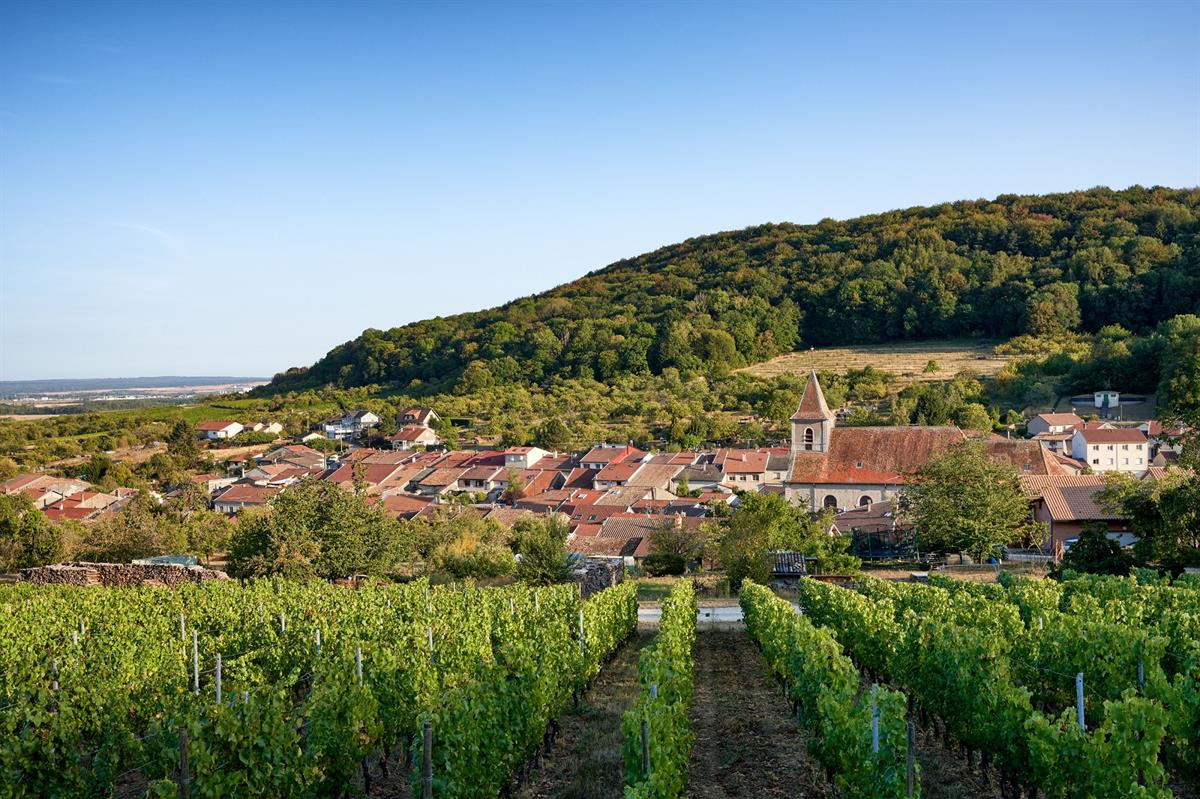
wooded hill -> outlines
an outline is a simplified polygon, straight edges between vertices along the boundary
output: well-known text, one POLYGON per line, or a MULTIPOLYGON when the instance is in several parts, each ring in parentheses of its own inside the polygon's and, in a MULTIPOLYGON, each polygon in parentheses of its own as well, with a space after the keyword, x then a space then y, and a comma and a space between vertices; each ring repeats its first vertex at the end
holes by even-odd
POLYGON ((1074 330, 1093 332, 1112 323, 1142 333, 1174 315, 1200 311, 1200 189, 1132 188, 1120 192, 1104 188, 1042 196, 1009 196, 893 211, 845 221, 824 220, 814 225, 766 225, 700 237, 611 265, 549 291, 491 309, 412 323, 386 331, 372 329, 332 350, 311 367, 288 369, 263 390, 273 392, 331 384, 342 386, 389 384, 412 390, 475 390, 496 384, 539 382, 556 376, 608 379, 621 374, 661 373, 665 369, 716 374, 805 346, 954 337, 1006 338, 1025 333, 1044 336, 1074 330))

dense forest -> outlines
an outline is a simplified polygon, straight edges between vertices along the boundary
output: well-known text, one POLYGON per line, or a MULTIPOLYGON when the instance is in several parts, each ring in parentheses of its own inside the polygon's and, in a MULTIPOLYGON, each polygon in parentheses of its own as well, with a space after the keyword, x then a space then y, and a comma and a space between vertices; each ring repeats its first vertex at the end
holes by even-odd
POLYGON ((814 225, 766 225, 696 238, 603 268, 569 284, 492 309, 418 322, 384 331, 371 329, 328 353, 310 368, 291 368, 263 390, 268 393, 324 386, 390 385, 416 393, 452 391, 463 394, 498 385, 541 382, 553 377, 608 381, 620 375, 658 374, 671 367, 683 374, 715 375, 804 346, 966 336, 1002 338, 1096 332, 1110 324, 1142 336, 1170 317, 1200 311, 1200 190, 1136 187, 1121 191, 1105 189, 1041 196, 1010 196, 894 211, 845 221, 824 220, 814 225))

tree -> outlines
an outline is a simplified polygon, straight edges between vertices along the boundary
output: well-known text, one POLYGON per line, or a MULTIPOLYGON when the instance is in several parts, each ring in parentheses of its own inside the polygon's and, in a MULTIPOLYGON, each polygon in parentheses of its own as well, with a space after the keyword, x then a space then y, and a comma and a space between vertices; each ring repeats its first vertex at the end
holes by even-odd
POLYGON ((505 501, 512 503, 524 496, 526 486, 526 482, 520 471, 515 468, 510 468, 506 470, 506 485, 503 494, 505 501))
POLYGON ((571 432, 565 423, 557 417, 553 416, 545 419, 535 429, 533 435, 534 442, 541 448, 553 451, 563 450, 569 447, 571 439, 571 432))
POLYGON ((347 492, 335 484, 306 479, 276 496, 265 510, 240 515, 230 542, 230 573, 239 577, 274 575, 293 577, 317 576, 329 579, 361 573, 379 575, 388 574, 400 558, 402 548, 400 524, 361 492, 347 492))
POLYGON ((1029 504, 1021 489, 1015 467, 992 461, 978 442, 963 442, 928 462, 919 470, 900 496, 900 508, 915 525, 917 539, 922 550, 929 551, 950 549, 968 553, 974 560, 981 561, 995 554, 999 547, 1015 541, 1028 541, 1034 533, 1029 504))
POLYGON ((1102 522, 1090 522, 1084 525, 1077 540, 1065 554, 1058 568, 1060 573, 1067 570, 1099 574, 1128 575, 1133 565, 1133 558, 1123 551, 1119 543, 1107 536, 1107 525, 1102 522))
POLYGON ((1161 407, 1174 414, 1195 416, 1200 414, 1200 317, 1193 315, 1181 315, 1159 325, 1156 336, 1163 343, 1159 362, 1161 378, 1158 388, 1158 400, 1161 407))
POLYGON ((523 517, 513 524, 511 546, 520 556, 515 575, 519 580, 532 585, 548 585, 566 582, 570 579, 569 563, 566 548, 566 542, 570 531, 568 525, 559 516, 523 517))
POLYGON ((779 550, 801 552, 817 560, 824 572, 857 568, 858 560, 845 554, 849 540, 828 535, 830 519, 827 512, 814 519, 803 506, 794 506, 781 496, 774 494, 756 494, 744 493, 739 496, 738 505, 725 519, 717 547, 718 558, 727 570, 733 588, 739 587, 745 578, 764 583, 769 578, 771 566, 771 551, 779 550))
POLYGON ((136 496, 122 511, 88 526, 79 548, 79 556, 85 560, 123 563, 139 558, 188 552, 188 542, 181 526, 164 513, 147 491, 136 496))
POLYGON ((67 544, 62 528, 48 520, 28 496, 21 494, 0 495, 0 571, 7 572, 59 562, 66 556, 67 544))
POLYGON ((1101 505, 1129 519, 1131 529, 1140 538, 1134 546, 1135 556, 1143 563, 1156 563, 1172 568, 1200 565, 1200 476, 1190 470, 1170 468, 1162 479, 1137 480, 1126 476, 1115 476, 1109 479, 1100 496, 1101 505))
POLYGON ((186 467, 191 466, 199 459, 199 451, 196 432, 190 424, 182 419, 175 423, 166 437, 167 451, 186 467))
POLYGON ((670 520, 665 520, 662 525, 650 534, 650 551, 655 554, 678 556, 686 561, 698 559, 705 549, 705 539, 703 534, 699 529, 677 526, 670 520))
POLYGON ((412 555, 421 559, 432 569, 444 571, 457 578, 498 577, 512 573, 517 566, 509 548, 504 529, 495 520, 485 520, 467 507, 445 506, 431 516, 412 520, 405 524, 406 552, 411 547, 412 555))
POLYGON ((205 563, 209 562, 214 554, 225 549, 228 545, 232 533, 233 525, 224 515, 205 509, 199 509, 192 512, 183 523, 189 552, 198 555, 205 563))
POLYGON ((1079 284, 1058 282, 1049 284, 1037 290, 1030 295, 1026 306, 1025 317, 1025 330, 1033 335, 1044 336, 1053 336, 1073 330, 1079 326, 1081 319, 1079 304, 1079 284))

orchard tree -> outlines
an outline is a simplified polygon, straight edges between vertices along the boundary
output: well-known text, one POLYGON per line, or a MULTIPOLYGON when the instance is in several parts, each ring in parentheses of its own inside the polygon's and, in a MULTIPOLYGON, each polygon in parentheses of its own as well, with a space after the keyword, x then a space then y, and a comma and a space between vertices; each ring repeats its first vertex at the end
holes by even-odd
POLYGON ((992 461, 978 442, 962 442, 930 461, 915 474, 900 496, 900 508, 915 525, 917 540, 922 550, 954 550, 965 552, 978 562, 994 555, 999 547, 1012 542, 1031 540, 1037 528, 1032 522, 1029 502, 1023 493, 1014 467, 992 461))
POLYGON ((516 570, 517 579, 531 585, 549 585, 566 582, 571 578, 566 544, 570 527, 559 516, 537 516, 525 516, 513 524, 511 546, 520 557, 516 570))

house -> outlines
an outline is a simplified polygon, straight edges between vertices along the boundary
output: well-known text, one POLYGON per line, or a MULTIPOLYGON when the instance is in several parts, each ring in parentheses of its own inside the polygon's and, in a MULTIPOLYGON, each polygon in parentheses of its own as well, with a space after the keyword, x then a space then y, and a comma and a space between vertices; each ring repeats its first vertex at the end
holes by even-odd
POLYGON ((784 494, 792 504, 804 504, 814 511, 821 508, 845 509, 892 499, 903 486, 910 475, 930 460, 966 438, 957 427, 837 427, 835 416, 828 408, 815 371, 811 372, 797 411, 792 417, 792 467, 784 483, 784 494))
POLYGON ((598 471, 611 464, 619 463, 628 460, 639 460, 645 453, 631 446, 622 445, 599 444, 592 447, 585 455, 580 458, 580 464, 585 468, 598 471))
POLYGON ((1007 464, 1015 469, 1018 474, 1032 475, 1065 474, 1079 469, 1070 469, 1064 466, 1061 458, 1050 450, 1041 446, 1038 442, 1026 439, 1012 439, 996 435, 992 435, 985 438, 982 443, 985 453, 994 461, 1007 464))
POLYGON ((371 411, 361 409, 338 416, 332 417, 322 422, 321 427, 324 434, 327 438, 335 440, 350 440, 362 437, 367 432, 381 422, 380 418, 371 411))
POLYGON ((440 422, 440 418, 432 408, 421 408, 415 407, 404 410, 397 415, 397 422, 399 426, 408 426, 433 427, 435 423, 440 422))
POLYGON ((270 451, 258 459, 260 462, 277 463, 285 462, 297 466, 309 468, 323 468, 326 464, 326 456, 322 453, 309 447, 301 445, 285 445, 270 451))
POLYGON ((1041 434, 1054 434, 1071 433, 1076 426, 1083 424, 1083 420, 1075 414, 1069 413, 1043 413, 1036 416, 1027 423, 1027 432, 1030 437, 1035 437, 1041 434))
POLYGON ((685 467, 678 464, 646 462, 626 481, 626 485, 633 487, 642 487, 659 489, 665 491, 670 491, 678 483, 677 478, 685 467))
POLYGON ((639 461, 629 461, 623 460, 605 465, 595 473, 594 486, 599 489, 605 489, 624 485, 643 467, 639 461))
POLYGON ((197 483, 204 491, 210 495, 221 489, 229 486, 235 483, 237 478, 230 476, 214 473, 197 474, 192 477, 193 481, 197 483))
POLYGON ((769 453, 765 451, 733 449, 722 449, 717 452, 712 462, 722 471, 722 484, 729 487, 754 490, 766 481, 769 453))
POLYGON ((1075 459, 1084 462, 1095 472, 1113 472, 1140 473, 1146 470, 1150 462, 1149 445, 1145 434, 1139 428, 1095 427, 1083 425, 1075 430, 1071 443, 1071 456, 1075 459))
POLYGON ((427 448, 440 446, 442 442, 438 435, 432 428, 415 425, 407 425, 398 429, 388 440, 394 449, 403 450, 408 450, 416 446, 422 446, 427 448))
POLYGON ((505 470, 498 466, 477 465, 469 467, 458 477, 458 487, 465 491, 490 494, 494 491, 498 493, 507 483, 505 470))
POLYGON ((509 468, 524 469, 529 469, 550 454, 544 450, 534 446, 524 446, 520 447, 510 447, 504 451, 504 465, 509 468))
POLYGON ((258 421, 247 425, 243 428, 247 432, 256 433, 279 434, 283 432, 283 425, 278 422, 268 422, 258 421))
POLYGON ((1128 520, 1116 513, 1105 509, 1098 501, 1098 496, 1105 486, 1105 477, 1099 474, 1036 476, 1021 476, 1021 487, 1030 500, 1034 519, 1048 525, 1048 535, 1042 546, 1057 552, 1068 547, 1077 540, 1082 528, 1089 523, 1103 523, 1107 528, 1110 536, 1125 545, 1132 543, 1135 537, 1130 533, 1128 520))
POLYGON ((1159 420, 1150 420, 1142 423, 1138 427, 1147 437, 1150 449, 1151 458, 1156 460, 1162 466, 1176 461, 1183 448, 1183 438, 1190 433, 1190 428, 1177 424, 1166 428, 1159 420))
POLYGON ((214 499, 214 509, 218 512, 233 515, 246 508, 262 507, 269 503, 280 491, 278 487, 261 486, 245 483, 238 483, 227 488, 214 499))
POLYGON ((420 497, 402 494, 394 494, 387 496, 381 497, 379 503, 387 512, 396 518, 402 520, 412 519, 432 504, 432 498, 420 497))
POLYGON ((220 440, 231 439, 237 436, 244 428, 240 423, 229 421, 211 421, 201 423, 197 427, 201 437, 210 440, 220 440))

